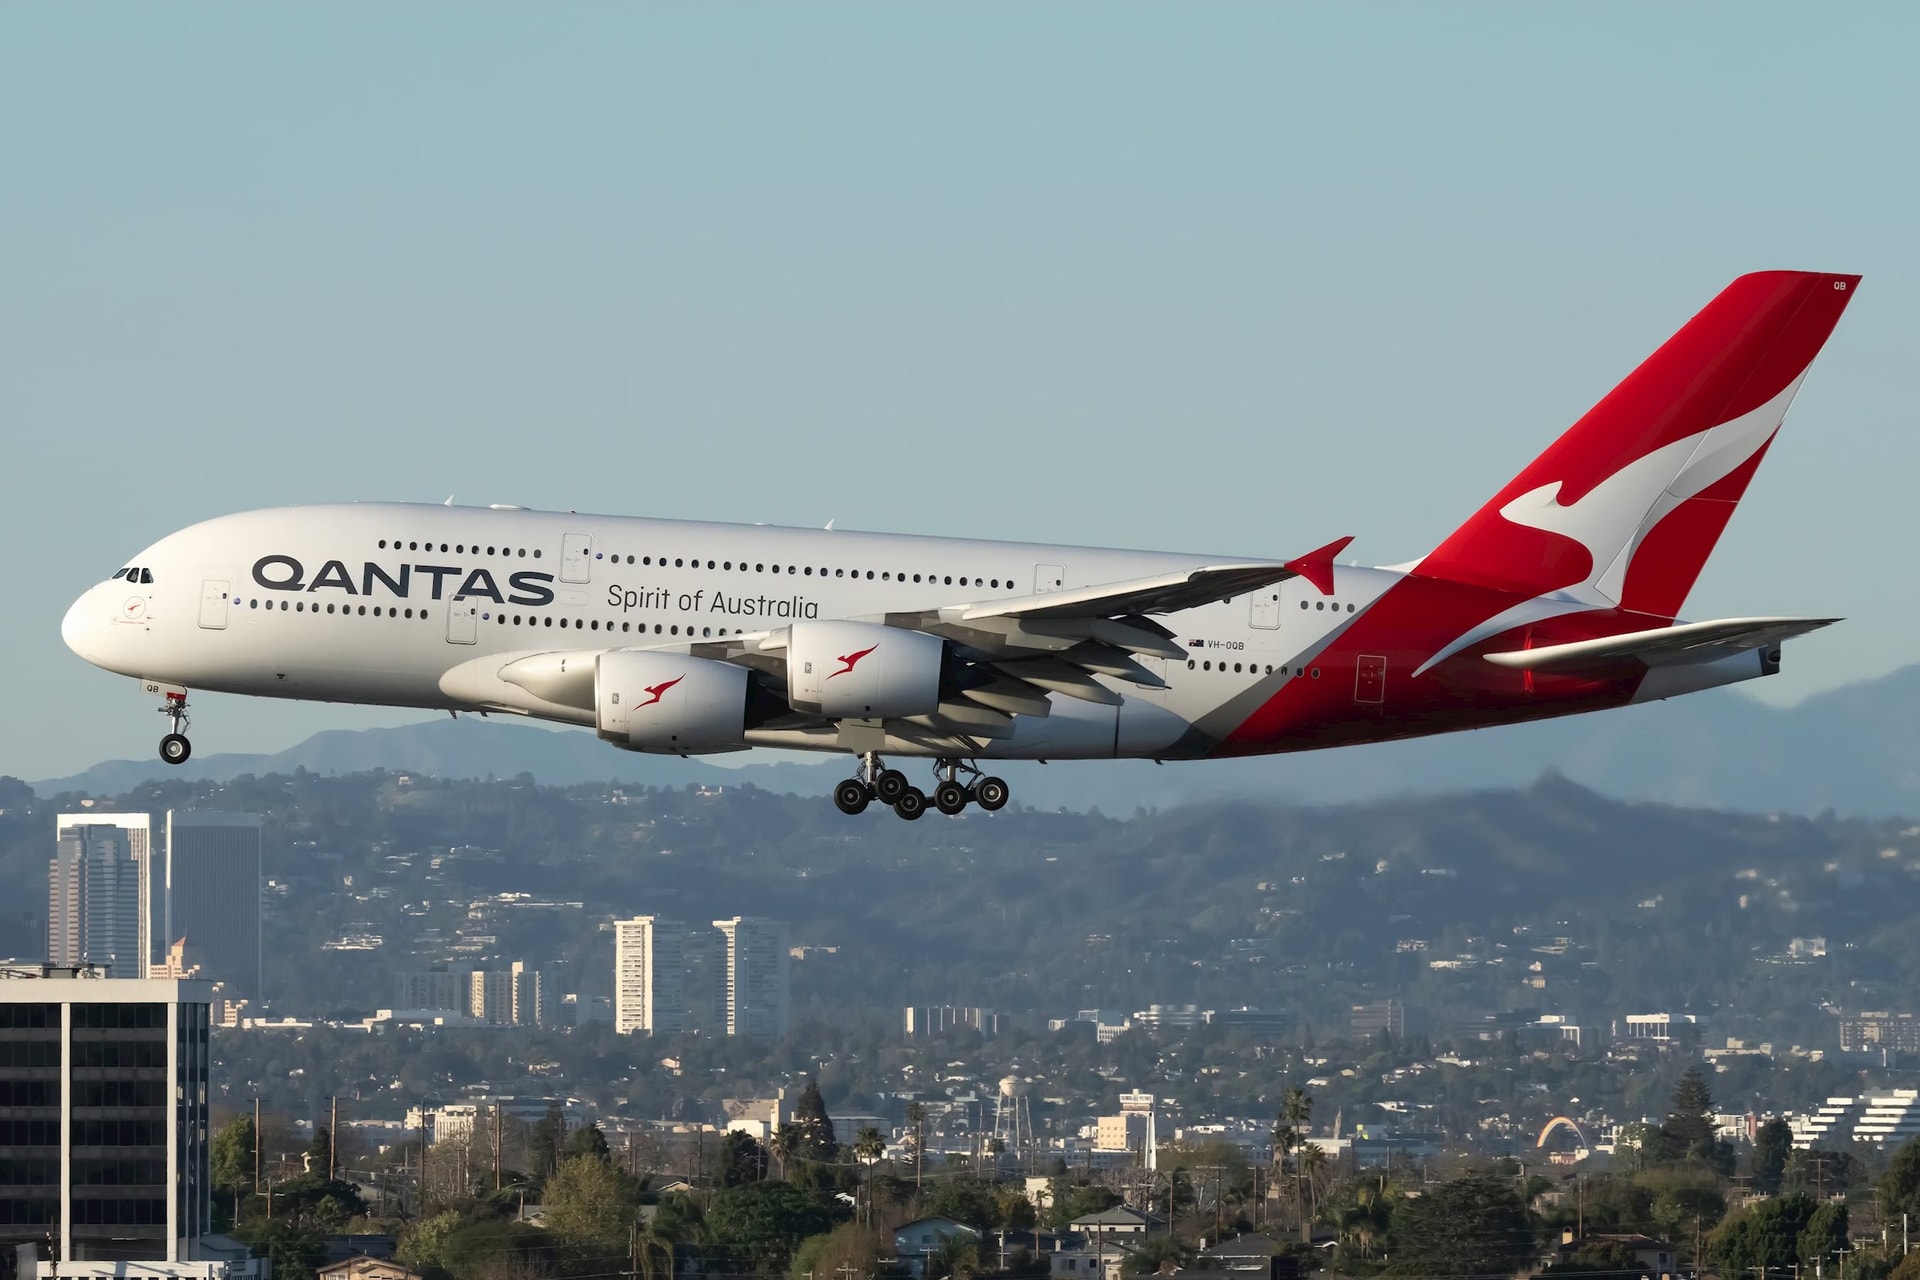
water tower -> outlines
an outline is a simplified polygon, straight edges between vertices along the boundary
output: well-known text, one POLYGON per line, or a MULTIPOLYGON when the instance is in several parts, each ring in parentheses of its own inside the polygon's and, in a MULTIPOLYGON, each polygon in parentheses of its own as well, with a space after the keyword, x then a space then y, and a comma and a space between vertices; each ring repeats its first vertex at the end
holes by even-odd
POLYGON ((1024 1167, 1033 1142, 1033 1133, 1028 1093, 1030 1081, 1014 1075, 1008 1075, 999 1081, 992 1137, 1000 1143, 1003 1150, 1013 1155, 1017 1163, 1024 1167))

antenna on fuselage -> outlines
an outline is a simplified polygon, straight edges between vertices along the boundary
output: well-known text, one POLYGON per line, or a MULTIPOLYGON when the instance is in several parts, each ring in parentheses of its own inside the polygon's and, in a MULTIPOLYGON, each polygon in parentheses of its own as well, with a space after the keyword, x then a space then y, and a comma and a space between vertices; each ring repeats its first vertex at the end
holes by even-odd
POLYGON ((442 505, 450 507, 454 504, 454 495, 451 493, 442 505))

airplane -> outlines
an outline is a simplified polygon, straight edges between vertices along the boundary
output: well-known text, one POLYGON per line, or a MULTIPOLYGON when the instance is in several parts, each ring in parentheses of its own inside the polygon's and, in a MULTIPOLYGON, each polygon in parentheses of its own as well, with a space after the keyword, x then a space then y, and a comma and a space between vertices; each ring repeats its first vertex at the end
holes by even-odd
POLYGON ((174 765, 189 759, 187 691, 524 716, 591 729, 619 749, 689 756, 765 747, 848 753, 852 771, 832 798, 849 815, 877 800, 904 819, 1003 808, 1010 792, 981 762, 1098 758, 1177 760, 1300 751, 1493 726, 1658 700, 1777 673, 1782 643, 1839 619, 1757 616, 1682 623, 1679 611, 1861 277, 1777 270, 1740 276, 1432 552, 1390 568, 1339 563, 1350 537, 1281 560, 449 505, 360 503, 259 510, 213 518, 162 538, 75 601, 61 624, 64 643, 87 662, 138 681, 170 722, 159 755, 174 765), (887 758, 931 760, 931 796, 887 758))

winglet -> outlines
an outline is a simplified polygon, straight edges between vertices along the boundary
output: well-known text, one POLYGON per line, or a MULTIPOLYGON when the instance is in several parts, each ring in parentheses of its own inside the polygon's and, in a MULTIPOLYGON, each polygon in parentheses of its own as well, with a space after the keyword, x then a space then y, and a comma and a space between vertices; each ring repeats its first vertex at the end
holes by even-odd
POLYGON ((1302 556, 1284 562, 1285 568, 1306 579, 1324 595, 1331 596, 1334 590, 1334 558, 1354 540, 1350 534, 1302 556))

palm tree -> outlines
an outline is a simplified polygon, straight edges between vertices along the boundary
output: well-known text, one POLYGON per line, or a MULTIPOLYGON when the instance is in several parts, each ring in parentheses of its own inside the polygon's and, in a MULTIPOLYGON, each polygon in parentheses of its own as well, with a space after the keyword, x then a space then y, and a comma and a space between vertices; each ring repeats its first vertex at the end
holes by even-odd
MULTIPOLYGON (((1274 1137, 1275 1161, 1278 1172, 1284 1174, 1291 1154, 1303 1145, 1307 1126, 1311 1120, 1312 1100, 1302 1089, 1291 1087, 1284 1092, 1274 1137)), ((1295 1201, 1300 1213, 1302 1241, 1310 1243, 1310 1227, 1296 1163, 1295 1170, 1295 1201)))
POLYGON ((777 1126, 770 1140, 770 1148, 777 1162, 779 1179, 784 1181, 789 1160, 801 1150, 805 1140, 804 1131, 792 1123, 782 1123, 777 1126))
POLYGON ((886 1141, 876 1128, 869 1126, 861 1129, 855 1138, 854 1151, 857 1158, 866 1165, 866 1220, 870 1225, 873 1219, 873 1166, 885 1153, 886 1141))

